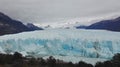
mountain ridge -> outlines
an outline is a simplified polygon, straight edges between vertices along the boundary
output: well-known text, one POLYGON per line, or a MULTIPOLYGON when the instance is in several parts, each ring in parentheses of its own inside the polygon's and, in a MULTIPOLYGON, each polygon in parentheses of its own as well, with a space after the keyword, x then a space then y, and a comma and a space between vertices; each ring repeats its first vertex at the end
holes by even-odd
POLYGON ((82 26, 78 26, 75 28, 79 29, 83 29, 81 28, 85 29, 89 29, 93 30, 91 29, 102 30, 106 30, 113 31, 120 32, 120 17, 117 18, 108 20, 103 20, 92 24, 88 26, 80 27, 82 26))
MULTIPOLYGON (((37 30, 39 29, 34 29, 36 28, 32 29, 30 28, 25 25, 21 22, 13 19, 1 12, 0 13, 0 35, 11 34, 23 32, 28 31, 32 31, 37 30)), ((40 30, 41 30, 41 29, 40 28, 40 30)))

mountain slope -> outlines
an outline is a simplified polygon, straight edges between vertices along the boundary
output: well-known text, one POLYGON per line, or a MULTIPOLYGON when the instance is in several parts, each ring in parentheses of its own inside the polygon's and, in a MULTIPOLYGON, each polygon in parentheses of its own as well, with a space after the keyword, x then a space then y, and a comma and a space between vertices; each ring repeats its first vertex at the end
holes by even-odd
MULTIPOLYGON (((0 12, 0 35, 9 34, 17 33, 27 31, 33 31, 33 29, 31 29, 24 25, 22 22, 12 19, 6 15, 0 12)), ((34 28, 34 30, 35 30, 35 29, 34 28)))
POLYGON ((120 33, 120 17, 118 17, 118 18, 110 20, 106 20, 95 23, 85 28, 88 29, 101 29, 115 31, 119 31, 120 33))

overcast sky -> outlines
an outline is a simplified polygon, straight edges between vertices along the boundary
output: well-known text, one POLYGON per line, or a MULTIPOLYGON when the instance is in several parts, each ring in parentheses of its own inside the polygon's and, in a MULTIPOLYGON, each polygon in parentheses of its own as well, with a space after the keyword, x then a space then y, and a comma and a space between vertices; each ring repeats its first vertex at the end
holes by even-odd
POLYGON ((78 18, 92 16, 96 16, 108 14, 113 13, 120 13, 120 0, 0 0, 0 11, 8 15, 13 18, 20 20, 24 22, 35 22, 33 23, 37 22, 38 23, 58 21, 67 20, 69 19, 78 18))

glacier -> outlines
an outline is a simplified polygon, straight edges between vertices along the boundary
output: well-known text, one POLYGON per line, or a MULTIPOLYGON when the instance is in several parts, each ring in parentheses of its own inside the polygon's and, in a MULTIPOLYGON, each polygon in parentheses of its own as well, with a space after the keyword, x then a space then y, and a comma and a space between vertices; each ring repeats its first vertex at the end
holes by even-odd
POLYGON ((48 56, 70 56, 79 57, 96 58, 104 58, 108 59, 112 58, 113 55, 117 53, 120 53, 120 37, 120 32, 116 32, 101 30, 95 30, 73 29, 52 29, 50 30, 42 30, 38 31, 26 32, 16 34, 12 34, 8 35, 0 36, 0 52, 3 53, 12 53, 16 52, 16 51, 21 53, 25 56, 37 56, 41 57, 48 56))

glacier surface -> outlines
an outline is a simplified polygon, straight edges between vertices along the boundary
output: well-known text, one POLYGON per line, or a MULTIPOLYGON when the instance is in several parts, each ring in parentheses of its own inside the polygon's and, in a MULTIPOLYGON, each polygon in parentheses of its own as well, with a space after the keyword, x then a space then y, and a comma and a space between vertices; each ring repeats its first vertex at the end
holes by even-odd
POLYGON ((16 51, 21 53, 26 56, 26 55, 37 56, 43 57, 44 56, 57 56, 55 55, 62 56, 69 56, 80 57, 97 58, 112 58, 113 55, 117 53, 120 53, 120 37, 120 32, 114 32, 102 30, 96 31, 98 30, 86 30, 68 29, 55 29, 51 30, 45 30, 29 32, 25 32, 21 33, 8 35, 0 36, 0 52, 3 53, 11 53, 16 52, 16 51))

